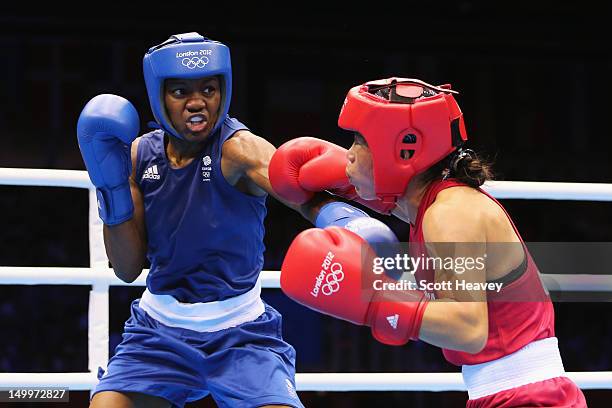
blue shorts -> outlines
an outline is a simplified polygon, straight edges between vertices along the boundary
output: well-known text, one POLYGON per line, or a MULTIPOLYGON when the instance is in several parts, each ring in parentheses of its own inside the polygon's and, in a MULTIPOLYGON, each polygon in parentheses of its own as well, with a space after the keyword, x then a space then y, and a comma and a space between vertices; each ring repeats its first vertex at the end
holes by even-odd
POLYGON ((215 332, 198 332, 186 329, 165 326, 152 318, 140 308, 138 299, 131 304, 131 316, 125 324, 123 339, 116 349, 115 354, 109 361, 107 371, 99 370, 99 382, 93 394, 104 391, 137 392, 166 399, 176 407, 183 407, 185 403, 197 400, 211 394, 219 407, 257 407, 270 404, 286 405, 297 408, 304 408, 295 390, 295 349, 282 339, 282 317, 275 309, 266 304, 264 313, 255 320, 215 332))

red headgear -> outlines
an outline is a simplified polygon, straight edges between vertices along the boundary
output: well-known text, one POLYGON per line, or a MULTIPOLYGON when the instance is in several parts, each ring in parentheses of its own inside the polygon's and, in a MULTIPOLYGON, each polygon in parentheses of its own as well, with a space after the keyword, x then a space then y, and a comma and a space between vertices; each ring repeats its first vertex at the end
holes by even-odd
POLYGON ((417 174, 427 169, 448 155, 467 140, 467 136, 462 114, 452 94, 458 94, 448 85, 434 86, 419 80, 403 78, 390 78, 369 82, 352 88, 345 99, 337 124, 342 128, 360 133, 367 142, 372 156, 375 193, 379 198, 388 203, 394 203, 404 192, 410 180, 417 174))

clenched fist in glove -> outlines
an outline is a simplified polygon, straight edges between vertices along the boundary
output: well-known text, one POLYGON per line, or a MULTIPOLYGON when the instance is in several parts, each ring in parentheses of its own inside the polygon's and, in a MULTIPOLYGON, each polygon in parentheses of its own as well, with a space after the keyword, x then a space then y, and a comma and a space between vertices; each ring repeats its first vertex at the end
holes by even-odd
MULTIPOLYGON (((316 228, 305 230, 296 237, 289 248, 281 269, 281 288, 285 294, 299 303, 322 313, 346 320, 356 324, 370 326, 374 337, 382 343, 393 345, 402 345, 418 337, 422 319, 428 302, 424 292, 413 290, 402 291, 400 297, 394 298, 384 292, 376 291, 369 284, 362 285, 362 275, 367 283, 372 276, 372 262, 375 255, 368 243, 356 233, 340 227, 332 226, 324 229, 316 228)), ((384 275, 379 275, 382 280, 386 279, 384 275)))
POLYGON ((358 202, 380 213, 389 214, 396 204, 385 204, 380 200, 362 200, 357 194, 354 187, 350 183, 345 171, 347 162, 347 150, 327 141, 311 137, 301 137, 292 140, 280 146, 271 159, 269 166, 269 177, 272 187, 277 194, 288 201, 301 205, 311 199, 315 192, 326 191, 344 198, 358 202))
POLYGON ((77 135, 79 147, 91 181, 96 187, 99 215, 106 225, 114 225, 122 223, 132 218, 134 210, 130 189, 129 180, 131 169, 130 147, 133 140, 138 136, 139 126, 139 119, 136 109, 129 101, 119 96, 110 94, 103 94, 95 97, 87 103, 80 115, 77 126, 77 135))

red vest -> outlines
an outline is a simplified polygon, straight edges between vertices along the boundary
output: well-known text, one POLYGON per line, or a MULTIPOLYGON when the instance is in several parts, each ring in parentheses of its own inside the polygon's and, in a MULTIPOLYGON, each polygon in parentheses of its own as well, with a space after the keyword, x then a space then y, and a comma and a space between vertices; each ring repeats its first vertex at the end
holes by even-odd
MULTIPOLYGON (((473 365, 497 359, 512 353, 533 341, 554 336, 554 309, 547 292, 543 287, 536 264, 529 253, 513 222, 502 205, 485 191, 478 189, 481 193, 486 195, 504 210, 523 246, 527 257, 527 266, 525 271, 518 279, 503 285, 500 292, 487 291, 488 323, 488 339, 485 347, 481 352, 474 354, 447 349, 443 349, 444 357, 451 363, 457 365, 473 365)), ((447 188, 466 185, 456 180, 446 180, 434 181, 426 191, 419 206, 417 216, 410 234, 411 251, 427 254, 423 242, 422 220, 427 209, 434 201, 438 193, 447 188)), ((431 269, 418 269, 415 275, 417 282, 421 280, 434 281, 435 271, 431 269)))

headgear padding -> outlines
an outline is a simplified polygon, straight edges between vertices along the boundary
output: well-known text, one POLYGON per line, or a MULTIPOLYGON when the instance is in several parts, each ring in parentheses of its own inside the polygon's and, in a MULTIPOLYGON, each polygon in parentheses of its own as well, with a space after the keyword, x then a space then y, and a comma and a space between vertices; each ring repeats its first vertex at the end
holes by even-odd
POLYGON ((338 120, 338 125, 342 128, 360 133, 367 142, 372 156, 374 183, 376 195, 385 202, 393 203, 404 193, 409 182, 415 175, 427 169, 448 155, 467 140, 467 136, 461 111, 453 95, 458 93, 448 85, 434 86, 416 79, 398 78, 388 78, 363 84, 352 88, 348 93, 338 120))
POLYGON ((221 104, 218 118, 210 134, 215 132, 223 122, 228 113, 231 99, 232 81, 230 52, 228 47, 219 42, 208 39, 195 32, 172 35, 165 43, 149 48, 143 59, 143 69, 148 96, 153 114, 157 122, 164 131, 178 138, 182 138, 174 128, 166 112, 164 100, 164 81, 170 78, 191 79, 214 76, 221 76, 221 104))

